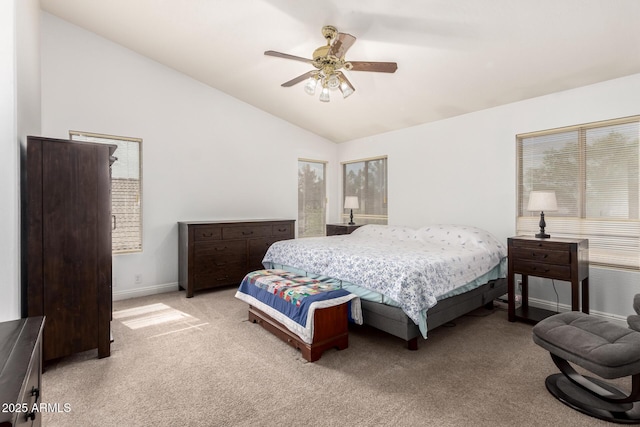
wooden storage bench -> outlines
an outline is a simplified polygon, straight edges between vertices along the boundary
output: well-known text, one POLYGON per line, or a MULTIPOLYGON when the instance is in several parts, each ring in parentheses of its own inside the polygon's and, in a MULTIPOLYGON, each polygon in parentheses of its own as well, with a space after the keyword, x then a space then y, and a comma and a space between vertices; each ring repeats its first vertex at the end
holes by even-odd
POLYGON ((257 323, 293 347, 300 350, 304 359, 310 362, 318 361, 325 350, 335 347, 339 350, 346 349, 348 345, 348 302, 339 305, 318 309, 315 312, 314 317, 313 340, 311 344, 307 344, 296 335, 279 322, 260 310, 250 305, 248 312, 248 320, 254 323, 257 323))
POLYGON ((301 275, 280 269, 264 269, 248 273, 242 281, 235 296, 249 305, 248 318, 252 323, 257 323, 293 347, 300 350, 304 359, 311 362, 318 360, 326 349, 335 347, 341 350, 348 347, 348 322, 362 324, 362 313, 360 299, 354 294, 342 289, 342 283, 334 279, 308 275, 301 275))

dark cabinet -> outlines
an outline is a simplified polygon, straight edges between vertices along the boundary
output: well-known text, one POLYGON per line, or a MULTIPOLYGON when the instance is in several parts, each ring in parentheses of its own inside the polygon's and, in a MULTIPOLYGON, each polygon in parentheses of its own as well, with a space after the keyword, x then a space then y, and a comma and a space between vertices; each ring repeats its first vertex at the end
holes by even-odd
POLYGON ((26 160, 26 190, 23 194, 26 210, 26 311, 26 316, 47 316, 43 337, 43 357, 45 361, 97 348, 99 357, 110 356, 110 327, 112 300, 111 205, 111 166, 116 145, 81 142, 39 137, 28 137, 26 160))
POLYGON ((0 412, 0 426, 41 426, 41 415, 39 411, 40 404, 44 402, 42 394, 42 331, 44 320, 41 316, 33 318, 26 318, 0 323, 0 402, 3 406, 0 412))
POLYGON ((179 287, 187 291, 185 296, 192 297, 195 291, 239 283, 248 272, 263 268, 262 260, 269 246, 276 241, 294 238, 294 220, 253 220, 255 221, 189 222, 179 222, 179 287))

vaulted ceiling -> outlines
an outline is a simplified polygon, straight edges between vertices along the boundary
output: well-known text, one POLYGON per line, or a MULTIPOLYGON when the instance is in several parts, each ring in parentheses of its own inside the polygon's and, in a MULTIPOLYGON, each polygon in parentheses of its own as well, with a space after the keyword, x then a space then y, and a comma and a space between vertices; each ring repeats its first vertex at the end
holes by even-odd
POLYGON ((347 141, 633 74, 640 73, 640 0, 544 0, 528 1, 506 0, 407 0, 397 1, 327 0, 40 0, 43 10, 97 34, 271 114, 335 142, 347 141), (315 49, 325 44, 320 28, 332 24, 341 32, 352 34, 357 40, 347 53, 346 59, 354 61, 391 61, 399 63, 395 74, 354 71, 345 72, 357 92, 343 100, 339 91, 333 92, 329 103, 324 103, 304 92, 302 83, 286 88, 280 84, 313 69, 309 64, 263 55, 269 49, 310 59, 315 49))

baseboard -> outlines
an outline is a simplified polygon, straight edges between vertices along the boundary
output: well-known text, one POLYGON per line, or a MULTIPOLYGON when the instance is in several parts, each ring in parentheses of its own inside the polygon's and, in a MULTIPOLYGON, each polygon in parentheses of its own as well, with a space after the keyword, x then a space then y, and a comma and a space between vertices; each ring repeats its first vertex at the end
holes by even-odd
MULTIPOLYGON (((557 304, 553 302, 529 297, 529 306, 550 310, 556 312, 556 311, 560 312, 571 311, 571 306, 566 304, 557 304)), ((590 310, 590 315, 603 318, 620 324, 627 327, 627 317, 604 312, 590 310)))
MULTIPOLYGON (((529 305, 533 307, 544 309, 555 312, 560 312, 571 311, 570 305, 564 304, 557 304, 553 302, 529 297, 529 305)), ((599 317, 618 323, 624 326, 628 326, 626 317, 609 313, 590 310, 590 314, 599 317)), ((495 300, 497 306, 506 310, 507 308, 507 294, 506 294, 495 300)), ((521 303, 517 301, 516 308, 520 307, 521 303)), ((516 296, 520 298, 520 295, 516 296)))
POLYGON ((139 288, 120 291, 112 291, 112 297, 113 301, 121 300, 151 295, 168 292, 176 291, 179 289, 177 281, 172 283, 150 286, 139 288))

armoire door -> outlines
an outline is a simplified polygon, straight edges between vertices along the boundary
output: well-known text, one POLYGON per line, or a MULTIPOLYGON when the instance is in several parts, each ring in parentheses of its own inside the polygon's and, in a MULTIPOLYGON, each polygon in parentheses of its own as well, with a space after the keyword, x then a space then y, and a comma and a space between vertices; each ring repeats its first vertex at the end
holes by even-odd
MULTIPOLYGON (((38 141, 29 141, 28 156, 40 146, 41 188, 41 227, 41 242, 34 245, 41 246, 41 283, 29 289, 29 315, 41 314, 47 316, 43 340, 43 359, 49 360, 98 347, 99 357, 109 356, 110 341, 109 328, 111 313, 111 263, 110 198, 110 146, 97 144, 85 144, 43 139, 38 141), (31 293, 38 293, 37 286, 41 287, 41 297, 34 298, 32 308, 31 293), (42 304, 41 313, 37 313, 37 304, 42 304)), ((36 277, 30 278, 28 283, 33 284, 36 277)), ((29 235, 29 240, 38 238, 29 235)))

